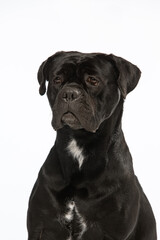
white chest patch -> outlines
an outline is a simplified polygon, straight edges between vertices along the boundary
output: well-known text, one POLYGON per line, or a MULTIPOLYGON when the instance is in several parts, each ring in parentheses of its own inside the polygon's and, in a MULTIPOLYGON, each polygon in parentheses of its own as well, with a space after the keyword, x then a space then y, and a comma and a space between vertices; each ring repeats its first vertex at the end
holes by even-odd
POLYGON ((85 157, 84 157, 83 153, 83 149, 78 146, 76 140, 74 139, 72 139, 68 145, 67 149, 69 153, 70 154, 71 154, 73 158, 77 160, 79 164, 79 168, 81 168, 82 165, 85 157))

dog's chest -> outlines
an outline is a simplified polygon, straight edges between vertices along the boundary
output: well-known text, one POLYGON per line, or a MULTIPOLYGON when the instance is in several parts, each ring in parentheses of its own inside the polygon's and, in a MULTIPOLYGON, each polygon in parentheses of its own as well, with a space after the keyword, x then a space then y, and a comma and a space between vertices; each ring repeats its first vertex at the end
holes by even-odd
POLYGON ((77 240, 81 239, 81 238, 83 234, 87 229, 87 225, 84 218, 80 213, 74 201, 68 201, 66 205, 66 209, 64 214, 62 218, 65 225, 69 228, 70 232, 70 238, 66 240, 71 240, 72 238, 72 233, 77 236, 77 240))

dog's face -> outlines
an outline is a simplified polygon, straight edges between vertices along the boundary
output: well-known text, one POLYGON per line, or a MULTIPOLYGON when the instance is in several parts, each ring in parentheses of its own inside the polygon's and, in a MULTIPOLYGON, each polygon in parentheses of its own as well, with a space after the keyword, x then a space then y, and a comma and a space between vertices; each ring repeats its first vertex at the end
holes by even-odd
POLYGON ((43 62, 39 69, 38 78, 40 85, 40 94, 43 95, 46 90, 45 83, 48 79, 48 85, 47 94, 53 115, 52 125, 56 131, 66 125, 73 129, 84 129, 90 132, 95 132, 103 121, 111 116, 120 101, 121 95, 124 99, 128 92, 132 91, 137 84, 140 76, 140 71, 136 66, 121 58, 115 56, 98 53, 93 53, 87 54, 76 52, 58 52, 43 62))

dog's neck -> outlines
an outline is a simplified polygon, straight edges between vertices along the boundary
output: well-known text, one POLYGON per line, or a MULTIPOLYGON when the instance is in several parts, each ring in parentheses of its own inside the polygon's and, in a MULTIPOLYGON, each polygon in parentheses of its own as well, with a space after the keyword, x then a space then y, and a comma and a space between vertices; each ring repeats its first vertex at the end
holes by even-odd
POLYGON ((55 147, 61 166, 64 179, 69 182, 73 175, 83 174, 87 173, 87 178, 93 179, 95 173, 100 173, 105 169, 106 163, 111 175, 112 169, 119 168, 118 174, 119 175, 115 176, 115 172, 113 169, 113 180, 116 176, 118 178, 121 174, 121 169, 124 168, 127 175, 133 174, 132 162, 131 155, 129 158, 129 151, 127 145, 125 141, 121 127, 121 121, 123 110, 123 100, 121 100, 118 106, 110 118, 105 120, 100 126, 96 133, 91 133, 84 130, 73 130, 67 126, 57 131, 57 136, 56 140, 55 147), (130 159, 129 161, 125 162, 125 159, 130 159), (125 153, 127 157, 124 156, 125 153))

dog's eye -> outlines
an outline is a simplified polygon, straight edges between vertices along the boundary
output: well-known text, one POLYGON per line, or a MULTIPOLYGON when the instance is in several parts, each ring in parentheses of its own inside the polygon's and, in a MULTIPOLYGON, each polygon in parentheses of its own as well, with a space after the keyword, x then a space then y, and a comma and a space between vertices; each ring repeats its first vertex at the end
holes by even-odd
POLYGON ((62 82, 62 78, 60 76, 56 76, 58 77, 55 77, 54 82, 56 84, 61 84, 62 82))
POLYGON ((94 86, 98 86, 99 82, 100 81, 95 78, 96 77, 89 76, 87 79, 87 83, 88 83, 94 86))

